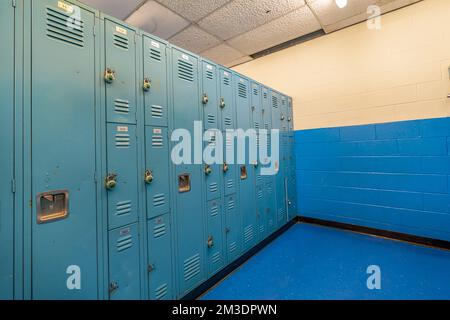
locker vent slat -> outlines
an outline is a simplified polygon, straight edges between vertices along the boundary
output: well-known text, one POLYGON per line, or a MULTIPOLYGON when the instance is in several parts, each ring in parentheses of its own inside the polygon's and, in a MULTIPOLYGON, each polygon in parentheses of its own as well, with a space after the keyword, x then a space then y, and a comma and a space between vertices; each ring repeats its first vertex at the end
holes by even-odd
POLYGON ((208 123, 213 124, 215 123, 215 115, 208 114, 208 115, 207 119, 208 123))
POLYGON ((157 207, 164 206, 166 203, 165 195, 163 194, 158 194, 153 197, 153 203, 154 207, 157 207))
POLYGON ((211 212, 210 212, 212 217, 217 216, 219 213, 219 207, 216 205, 211 208, 211 212))
POLYGON ((251 242, 253 239, 254 234, 253 225, 248 225, 250 226, 245 227, 244 232, 244 239, 245 243, 251 242))
POLYGON ((264 92, 263 94, 263 98, 266 99, 268 98, 268 96, 267 92, 264 92))
POLYGON ((131 235, 127 235, 118 239, 116 245, 117 251, 120 252, 124 251, 132 247, 133 245, 133 240, 131 235))
POLYGON ((163 107, 161 106, 156 105, 152 105, 151 108, 151 113, 153 118, 162 118, 163 116, 163 107))
POLYGON ((159 238, 164 236, 165 234, 166 236, 166 224, 162 224, 155 226, 153 230, 154 232, 154 238, 159 238))
POLYGON ((132 202, 130 201, 125 201, 123 202, 118 202, 116 205, 116 216, 122 216, 131 213, 132 209, 132 202))
POLYGON ((126 148, 130 147, 131 143, 130 135, 128 134, 117 134, 115 135, 116 143, 116 147, 121 148, 126 148))
POLYGON ((258 96, 259 94, 259 92, 257 88, 254 88, 253 90, 253 94, 254 96, 258 96))
POLYGON ((130 110, 130 105, 129 101, 118 99, 116 99, 114 104, 115 110, 116 113, 125 114, 129 114, 130 110))
POLYGON ((273 96, 272 98, 272 102, 273 108, 278 108, 278 100, 276 96, 273 96))
POLYGON ((201 255, 197 254, 193 256, 184 261, 184 277, 185 281, 188 281, 192 279, 197 276, 200 272, 200 256, 201 255))
POLYGON ((233 200, 229 200, 227 206, 228 211, 230 211, 234 210, 235 206, 235 201, 233 200))
POLYGON ((161 300, 165 298, 168 292, 168 285, 166 284, 164 284, 155 289, 155 296, 156 300, 161 300))
POLYGON ((113 38, 113 42, 115 46, 121 49, 128 50, 129 48, 129 39, 126 37, 122 36, 118 34, 114 34, 113 38))
POLYGON ((179 59, 181 60, 178 60, 178 77, 183 80, 191 82, 195 81, 194 80, 194 68, 192 64, 183 60, 179 59))
POLYGON ((160 51, 156 49, 150 48, 150 58, 156 61, 160 62, 162 58, 161 51, 160 51))
POLYGON ((264 233, 265 229, 264 225, 261 225, 260 228, 260 233, 264 233))
POLYGON ((163 136, 161 135, 153 135, 152 138, 152 146, 155 147, 159 148, 163 147, 164 143, 163 145, 163 136))
POLYGON ((232 124, 232 119, 228 117, 225 117, 225 123, 227 126, 231 126, 232 124))
POLYGON ((210 80, 213 80, 214 78, 214 74, 211 70, 207 70, 206 73, 206 78, 210 80))
POLYGON ((219 262, 220 262, 221 258, 221 256, 220 252, 217 252, 213 254, 211 260, 213 264, 215 264, 219 262))
POLYGON ((227 183, 227 187, 228 189, 232 189, 234 187, 234 183, 233 180, 228 180, 227 183))
POLYGON ((226 77, 223 78, 223 83, 224 85, 229 86, 231 81, 230 78, 226 77))
POLYGON ((247 97, 247 86, 245 84, 241 83, 239 83, 238 86, 238 93, 239 97, 246 99, 247 97))
POLYGON ((47 36, 53 39, 61 41, 67 44, 73 45, 79 47, 84 47, 84 21, 74 18, 69 15, 48 7, 46 11, 47 14, 46 25, 47 36))
POLYGON ((229 247, 229 251, 230 253, 234 253, 237 249, 237 243, 235 242, 231 242, 233 243, 230 243, 229 247))
POLYGON ((211 193, 216 193, 218 190, 218 184, 216 183, 212 183, 209 185, 209 189, 211 193))

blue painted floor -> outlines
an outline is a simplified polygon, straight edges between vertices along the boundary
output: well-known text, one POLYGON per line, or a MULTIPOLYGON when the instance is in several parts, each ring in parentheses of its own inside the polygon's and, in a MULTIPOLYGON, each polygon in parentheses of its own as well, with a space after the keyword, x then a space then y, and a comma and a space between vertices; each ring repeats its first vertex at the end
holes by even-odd
POLYGON ((220 300, 313 299, 450 299, 450 251, 441 250, 330 228, 305 224, 299 224, 294 226, 201 298, 207 300, 220 300), (379 265, 381 273, 381 290, 368 290, 366 281, 370 275, 365 272, 370 265, 379 265))

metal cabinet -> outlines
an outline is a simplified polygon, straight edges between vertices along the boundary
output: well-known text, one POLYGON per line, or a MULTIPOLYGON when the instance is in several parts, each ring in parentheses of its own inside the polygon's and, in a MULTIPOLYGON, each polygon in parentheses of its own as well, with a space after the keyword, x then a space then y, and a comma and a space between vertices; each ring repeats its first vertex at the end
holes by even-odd
POLYGON ((225 248, 223 238, 223 208, 221 199, 217 199, 208 202, 206 207, 207 219, 207 238, 205 243, 207 248, 207 263, 208 275, 212 276, 219 271, 225 266, 226 259, 225 252, 225 248))

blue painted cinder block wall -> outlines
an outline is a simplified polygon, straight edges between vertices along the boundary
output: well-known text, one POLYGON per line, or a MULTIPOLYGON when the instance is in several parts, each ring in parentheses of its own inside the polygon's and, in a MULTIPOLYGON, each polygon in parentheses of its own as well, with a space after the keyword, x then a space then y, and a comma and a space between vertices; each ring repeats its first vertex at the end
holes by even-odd
POLYGON ((309 217, 358 225, 450 241, 450 118, 420 120, 358 126, 296 131, 296 148, 299 215, 309 217))

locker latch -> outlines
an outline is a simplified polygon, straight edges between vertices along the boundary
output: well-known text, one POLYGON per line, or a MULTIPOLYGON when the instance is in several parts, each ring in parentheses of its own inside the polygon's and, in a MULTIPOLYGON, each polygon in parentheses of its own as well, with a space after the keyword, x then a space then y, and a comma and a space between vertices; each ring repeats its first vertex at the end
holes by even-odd
POLYGON ((225 108, 226 104, 224 98, 221 98, 220 101, 220 108, 223 108, 221 109, 225 108))
POLYGON ((143 85, 143 89, 146 93, 147 92, 151 89, 151 80, 148 78, 144 78, 143 85))
POLYGON ((255 105, 254 107, 253 105, 251 108, 252 111, 255 111, 256 109, 255 105))
POLYGON ((212 174, 212 169, 210 165, 205 165, 204 169, 205 175, 209 175, 212 174))
POLYGON ((116 78, 116 72, 113 70, 109 68, 107 68, 105 72, 104 78, 107 83, 112 83, 116 78))
POLYGON ((149 273, 153 272, 156 268, 154 264, 149 264, 148 267, 148 273, 149 273))
POLYGON ((119 288, 119 284, 116 282, 114 281, 110 283, 109 288, 109 292, 111 293, 115 291, 119 288))
POLYGON ((285 120, 285 116, 283 114, 281 117, 282 122, 283 121, 285 120))
POLYGON ((292 120, 292 118, 290 116, 288 119, 288 122, 291 122, 292 120))
POLYGON ((229 167, 227 163, 225 162, 224 161, 223 168, 223 172, 227 172, 229 169, 229 167))
POLYGON ((227 234, 231 232, 232 231, 228 228, 225 228, 225 233, 227 233, 227 234))
POLYGON ((212 248, 214 245, 214 241, 212 236, 209 236, 207 242, 207 244, 208 248, 212 248))
POLYGON ((204 105, 208 104, 209 100, 209 98, 207 94, 205 93, 204 93, 202 98, 202 102, 204 105))
POLYGON ((240 175, 240 179, 243 180, 247 179, 248 175, 247 174, 247 167, 245 166, 241 166, 240 170, 241 174, 240 175))
POLYGON ((110 190, 114 189, 117 185, 117 175, 115 174, 108 174, 106 178, 105 179, 105 185, 106 189, 110 190))
POLYGON ((66 189, 62 191, 53 191, 45 193, 39 194, 37 197, 37 220, 38 224, 47 223, 67 218, 69 214, 68 202, 69 200, 69 193, 66 189))
POLYGON ((192 191, 191 190, 190 174, 183 174, 178 176, 178 188, 180 193, 184 193, 192 191))
POLYGON ((147 170, 145 171, 144 180, 146 184, 150 184, 152 183, 154 179, 153 172, 151 170, 147 170))
POLYGON ((254 168, 258 168, 259 166, 258 162, 256 160, 253 164, 254 168))

